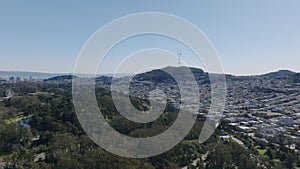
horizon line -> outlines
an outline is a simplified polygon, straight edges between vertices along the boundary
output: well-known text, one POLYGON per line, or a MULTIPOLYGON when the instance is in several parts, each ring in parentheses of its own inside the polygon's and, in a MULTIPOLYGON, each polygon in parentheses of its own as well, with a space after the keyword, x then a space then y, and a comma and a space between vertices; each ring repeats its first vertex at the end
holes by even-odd
MULTIPOLYGON (((300 73, 300 71, 298 72, 298 71, 287 68, 279 68, 277 69, 255 74, 256 73, 250 74, 239 74, 227 72, 221 73, 210 73, 212 74, 220 74, 238 76, 257 76, 266 74, 274 72, 283 71, 290 71, 295 73, 300 73)), ((66 75, 74 75, 74 73, 70 72, 51 72, 43 71, 25 70, 1 70, 0 68, 0 72, 5 72, 10 73, 8 72, 19 73, 32 73, 49 74, 66 75)), ((102 73, 98 73, 95 75, 112 75, 115 73, 111 72, 106 72, 102 73)), ((195 68, 203 70, 205 73, 209 73, 202 68, 197 67, 189 66, 189 68, 195 68)), ((123 74, 132 75, 136 73, 134 73, 130 72, 126 72, 122 73, 117 73, 119 74, 123 74)), ((85 75, 92 75, 94 74, 84 73, 80 73, 78 74, 85 75)), ((146 71, 146 72, 154 70, 160 69, 162 68, 156 68, 158 69, 153 69, 146 71)), ((169 67, 179 67, 177 66, 166 66, 169 67)), ((183 67, 187 67, 185 66, 180 66, 183 67)))

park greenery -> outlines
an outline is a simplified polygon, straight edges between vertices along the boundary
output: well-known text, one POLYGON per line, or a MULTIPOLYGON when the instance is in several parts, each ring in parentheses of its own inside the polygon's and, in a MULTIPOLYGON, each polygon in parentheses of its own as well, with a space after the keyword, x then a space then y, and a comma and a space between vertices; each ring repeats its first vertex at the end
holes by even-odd
MULTIPOLYGON (((46 81, 44 82, 36 82, 2 83, 0 89, 0 94, 3 96, 7 90, 11 90, 15 92, 15 96, 0 103, 0 161, 6 169, 15 168, 30 168, 81 169, 108 169, 112 168, 119 169, 173 169, 187 167, 191 169, 195 168, 206 169, 258 169, 262 168, 289 169, 295 168, 300 166, 299 154, 283 146, 269 142, 260 141, 251 139, 249 136, 234 132, 226 122, 221 123, 211 138, 203 144, 198 143, 198 138, 205 119, 204 117, 199 116, 193 128, 181 143, 170 150, 160 155, 149 158, 139 159, 132 159, 117 156, 106 151, 98 146, 86 135, 78 121, 77 117, 72 104, 71 81, 50 82, 46 81), (241 145, 232 139, 224 139, 219 136, 224 134, 233 136, 242 141, 245 145, 241 145), (27 119, 30 127, 20 125, 20 121, 27 119)), ((177 116, 178 110, 168 104, 164 113, 156 120, 150 123, 142 124, 134 123, 126 119, 119 114, 116 109, 111 98, 110 91, 97 85, 96 90, 98 103, 102 113, 113 128, 122 133, 134 137, 148 137, 156 135, 166 130, 176 120, 177 116)), ((144 109, 148 103, 146 100, 131 97, 132 104, 139 109, 144 109)))

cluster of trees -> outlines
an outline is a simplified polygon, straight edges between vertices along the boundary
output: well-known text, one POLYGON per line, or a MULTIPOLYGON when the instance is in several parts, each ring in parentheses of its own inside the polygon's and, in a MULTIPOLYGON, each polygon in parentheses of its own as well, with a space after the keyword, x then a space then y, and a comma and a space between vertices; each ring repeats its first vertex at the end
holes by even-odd
MULTIPOLYGON (((83 130, 79 123, 73 108, 72 99, 71 86, 70 82, 62 83, 41 83, 11 84, 3 84, 0 89, 13 89, 16 94, 14 97, 0 104, 0 157, 5 157, 6 168, 92 168, 107 168, 138 169, 142 168, 147 169, 173 169, 185 167, 194 168, 219 169, 224 168, 255 169, 263 166, 274 167, 275 164, 267 166, 252 150, 248 150, 231 141, 222 141, 218 136, 223 130, 227 130, 224 123, 216 131, 214 135, 204 144, 198 144, 198 138, 203 125, 203 117, 199 117, 191 131, 181 143, 165 153, 154 157, 142 159, 132 159, 120 157, 107 152, 93 143, 83 130), (30 117, 30 128, 26 128, 15 124, 13 120, 9 121, 6 119, 12 119, 21 115, 30 117), (45 158, 34 160, 41 153, 45 153, 45 158), (196 160, 197 166, 190 165, 196 160), (260 166, 256 164, 263 164, 260 166)), ((178 114, 178 110, 168 104, 164 113, 156 120, 150 123, 140 124, 132 122, 121 116, 117 111, 114 105, 109 90, 100 87, 96 87, 96 94, 99 106, 103 114, 112 127, 124 134, 134 137, 148 137, 156 135, 164 131, 173 124, 176 119, 178 114)), ((135 107, 142 110, 147 109, 148 101, 131 97, 131 101, 135 107)), ((269 161, 279 155, 272 148, 266 152, 266 157, 269 157, 269 161)), ((289 158, 290 153, 286 152, 285 157, 279 157, 281 161, 287 161, 281 165, 288 168, 289 158)), ((293 159, 292 165, 295 165, 297 159, 293 159)))
POLYGON ((13 124, 5 124, 5 122, 4 121, 0 121, 0 131, 1 135, 0 144, 0 154, 9 154, 19 149, 19 147, 23 146, 25 147, 29 145, 31 136, 30 132, 26 129, 24 127, 18 126, 12 123, 13 124))
POLYGON ((254 157, 253 158, 251 157, 249 152, 243 147, 232 141, 228 141, 224 142, 219 142, 208 156, 207 159, 207 168, 214 169, 228 169, 232 168, 249 169, 256 169, 260 168, 257 164, 254 157))

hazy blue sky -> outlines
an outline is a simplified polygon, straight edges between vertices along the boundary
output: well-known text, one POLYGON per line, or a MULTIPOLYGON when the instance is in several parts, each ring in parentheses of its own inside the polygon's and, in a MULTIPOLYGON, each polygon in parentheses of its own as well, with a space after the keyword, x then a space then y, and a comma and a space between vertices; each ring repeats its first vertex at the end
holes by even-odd
MULTIPOLYGON (((34 1, 0 1, 0 70, 19 70, 49 72, 72 72, 76 59, 81 48, 89 37, 97 30, 107 23, 122 16, 139 12, 166 12, 187 19, 201 29, 213 43, 218 52, 226 73, 239 74, 258 74, 280 69, 289 69, 300 73, 300 1, 296 0, 251 0, 247 1, 233 0, 220 1, 212 0, 203 1, 197 0, 192 1, 160 0, 114 0, 93 2, 77 1, 34 1)), ((122 55, 137 48, 148 47, 157 47, 161 46, 175 53, 182 47, 168 43, 156 43, 155 37, 147 41, 145 37, 140 39, 140 43, 136 39, 129 47, 125 47, 124 54, 121 49, 113 54, 122 55), (137 43, 140 47, 134 47, 137 43)), ((183 49, 183 57, 188 57, 189 53, 183 49)), ((109 67, 105 71, 110 72, 109 67)))

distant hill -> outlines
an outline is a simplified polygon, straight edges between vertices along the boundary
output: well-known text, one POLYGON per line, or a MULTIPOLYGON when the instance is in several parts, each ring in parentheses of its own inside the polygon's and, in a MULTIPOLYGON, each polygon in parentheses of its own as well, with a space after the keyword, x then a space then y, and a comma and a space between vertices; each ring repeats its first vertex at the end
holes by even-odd
MULTIPOLYGON (((0 71, 0 78, 6 78, 14 76, 15 77, 30 78, 30 77, 34 79, 48 79, 54 77, 68 75, 74 74, 72 73, 48 73, 36 72, 18 71, 0 71)), ((128 76, 132 74, 124 73, 120 73, 122 74, 117 74, 113 76, 119 77, 128 76)), ((78 74, 78 76, 87 77, 93 77, 96 75, 90 74, 78 74)), ((114 75, 112 74, 98 74, 97 77, 105 76, 107 77, 111 77, 114 75)))
MULTIPOLYGON (((178 75, 183 78, 185 78, 189 68, 194 75, 196 80, 202 83, 209 83, 209 78, 208 73, 199 68, 187 67, 175 67, 169 66, 164 68, 152 70, 144 73, 139 74, 134 77, 135 80, 145 80, 159 82, 167 82, 175 80, 168 74, 165 71, 171 72, 178 75)), ((68 74, 58 73, 47 73, 33 72, 11 71, 0 71, 0 78, 5 78, 13 76, 18 77, 28 78, 30 77, 34 79, 43 79, 46 81, 56 80, 58 81, 67 80, 71 80, 73 76, 72 73, 68 74)), ((237 76, 226 74, 227 80, 233 80, 254 79, 259 77, 263 77, 281 79, 285 79, 291 82, 299 83, 300 79, 300 74, 289 70, 279 70, 279 71, 268 73, 262 75, 248 76, 237 76)), ((107 84, 111 83, 111 81, 113 74, 98 74, 95 81, 107 84)), ((114 77, 121 77, 130 76, 133 74, 118 74, 114 77)), ((78 77, 94 77, 94 75, 86 75, 84 74, 80 75, 79 73, 78 77)))
POLYGON ((279 70, 279 71, 268 73, 260 76, 266 77, 273 78, 288 78, 288 77, 293 75, 297 72, 293 72, 289 70, 279 70))
MULTIPOLYGON (((44 82, 63 82, 70 81, 74 78, 80 77, 81 76, 69 75, 60 75, 62 76, 57 76, 45 79, 44 78, 44 82)), ((96 77, 95 81, 98 83, 103 84, 111 84, 112 78, 113 77, 107 76, 98 76, 100 77, 96 77)), ((94 78, 91 76, 89 77, 84 77, 87 78, 94 78)))
POLYGON ((174 74, 178 75, 178 76, 183 78, 187 77, 187 73, 189 73, 189 69, 192 72, 196 80, 203 80, 208 78, 208 74, 203 71, 202 69, 185 67, 172 67, 170 66, 162 69, 160 69, 152 70, 148 72, 142 73, 135 76, 134 79, 139 80, 145 80, 157 82, 164 82, 173 81, 174 79, 167 73, 165 72, 171 72, 174 74))
POLYGON ((72 80, 74 76, 75 77, 77 76, 69 75, 60 75, 62 76, 57 76, 49 78, 44 80, 45 82, 50 81, 61 81, 72 80))
POLYGON ((15 71, 0 71, 0 77, 12 77, 10 76, 19 77, 27 78, 31 77, 35 79, 44 79, 57 76, 63 75, 64 74, 54 73, 48 73, 32 72, 15 71))

